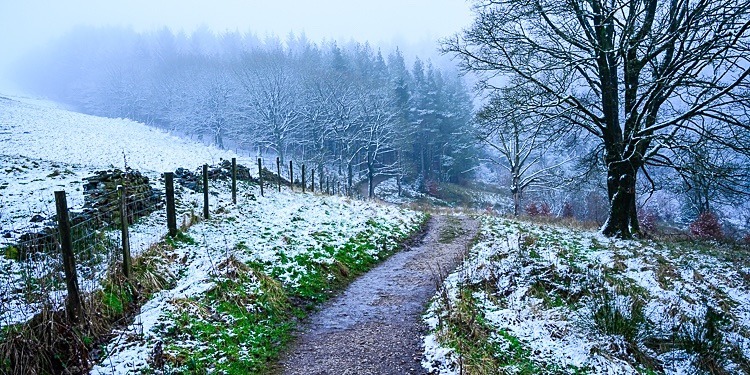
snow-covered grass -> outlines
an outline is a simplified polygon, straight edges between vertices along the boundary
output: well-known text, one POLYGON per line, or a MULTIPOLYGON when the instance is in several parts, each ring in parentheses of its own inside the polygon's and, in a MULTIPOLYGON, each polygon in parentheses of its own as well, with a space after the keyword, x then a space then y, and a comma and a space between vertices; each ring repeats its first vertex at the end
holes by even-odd
POLYGON ((611 240, 596 233, 538 224, 519 222, 493 217, 483 217, 480 237, 465 263, 445 280, 443 291, 434 299, 425 318, 432 331, 425 339, 425 367, 440 374, 481 373, 488 368, 504 373, 556 373, 627 374, 650 373, 681 374, 706 373, 748 373, 750 364, 750 271, 747 250, 695 243, 664 243, 611 240))
POLYGON ((384 181, 375 187, 375 196, 384 201, 397 204, 423 203, 431 206, 454 207, 458 206, 484 210, 491 210, 503 213, 511 212, 512 202, 508 194, 503 194, 497 187, 475 182, 465 186, 451 183, 441 183, 436 185, 436 196, 423 193, 418 190, 416 183, 402 184, 400 194, 395 176, 384 181))
POLYGON ((94 171, 116 168, 124 169, 126 165, 143 173, 154 182, 163 172, 172 171, 179 167, 193 169, 205 163, 218 164, 221 159, 238 158, 238 163, 254 166, 254 160, 239 157, 233 152, 210 147, 174 136, 162 131, 131 120, 102 118, 68 111, 46 102, 18 98, 14 100, 0 97, 0 233, 20 229, 26 225, 34 214, 39 214, 47 218, 54 214, 54 198, 53 191, 63 189, 68 191, 68 206, 75 209, 82 205, 83 199, 81 184, 83 178, 91 175, 94 171))
MULTIPOLYGON (((96 323, 128 317, 128 301, 144 297, 132 323, 114 333, 114 338, 92 354, 99 360, 92 373, 151 373, 164 366, 171 372, 215 371, 229 373, 259 372, 281 348, 297 318, 336 289, 391 254, 424 221, 424 215, 394 207, 337 197, 266 190, 266 197, 260 197, 258 186, 241 182, 237 205, 233 206, 227 181, 214 181, 210 189, 211 220, 196 221, 202 205, 202 195, 178 187, 178 224, 185 224, 179 237, 163 239, 167 225, 163 209, 143 218, 129 229, 135 273, 142 278, 132 290, 108 267, 112 258, 87 269, 92 275, 83 287, 89 312, 97 314, 96 323)), ((74 113, 44 101, 0 97, 0 234, 0 249, 15 242, 19 235, 47 224, 54 213, 54 190, 67 190, 69 207, 75 211, 83 205, 82 179, 100 170, 129 167, 140 171, 161 189, 160 173, 181 167, 193 170, 203 163, 214 164, 238 155, 182 139, 129 120, 101 118, 74 113), (47 222, 29 224, 33 215, 41 215, 47 222)), ((15 287, 25 282, 30 270, 50 275, 57 282, 43 290, 59 302, 66 296, 59 270, 50 271, 45 260, 18 261, 0 254, 0 323, 0 347, 4 354, 12 353, 38 357, 56 349, 58 332, 54 333, 50 347, 34 348, 37 330, 22 324, 39 312, 41 306, 24 302, 24 290, 15 287), (18 340, 13 343, 2 341, 13 334, 18 340)), ((92 349, 90 332, 65 331, 62 346, 74 341, 73 359, 56 352, 51 366, 67 365, 69 359, 80 365, 79 348, 92 349)), ((117 240, 120 231, 95 229, 97 237, 117 240)), ((10 357, 0 360, 0 373, 8 369, 10 357)), ((254 166, 254 161, 238 157, 238 162, 254 166)))
POLYGON ((304 313, 305 306, 321 300, 347 280, 364 271, 394 251, 401 242, 420 226, 423 215, 389 206, 334 197, 274 191, 261 198, 256 187, 252 187, 239 205, 233 207, 225 190, 217 197, 212 219, 198 223, 187 230, 170 257, 179 260, 171 265, 177 278, 173 288, 162 291, 142 307, 133 324, 122 330, 109 343, 102 363, 93 370, 94 374, 122 374, 149 370, 162 363, 173 372, 184 373, 215 371, 222 373, 259 373, 280 350, 294 324, 294 316, 304 313))
MULTIPOLYGON (((163 171, 173 171, 178 167, 193 169, 204 163, 215 164, 222 158, 238 157, 234 153, 188 141, 130 120, 101 118, 68 111, 50 102, 25 98, 0 97, 0 296, 0 326, 26 321, 40 310, 37 302, 24 302, 24 296, 45 294, 44 299, 60 302, 65 295, 59 259, 39 259, 27 262, 17 262, 8 252, 9 246, 18 242, 20 236, 53 224, 50 220, 55 213, 54 190, 67 191, 68 208, 75 211, 84 206, 83 179, 97 171, 128 166, 141 171, 159 189, 163 189, 158 179, 163 171), (35 216, 41 216, 41 222, 30 222, 35 216), (51 285, 41 284, 40 280, 50 280, 51 285)), ((140 222, 130 233, 135 255, 158 240, 165 232, 163 212, 158 212, 140 222)), ((99 277, 94 277, 82 287, 91 290, 98 288, 99 277)), ((101 264, 90 272, 101 276, 106 269, 106 264, 101 264)))

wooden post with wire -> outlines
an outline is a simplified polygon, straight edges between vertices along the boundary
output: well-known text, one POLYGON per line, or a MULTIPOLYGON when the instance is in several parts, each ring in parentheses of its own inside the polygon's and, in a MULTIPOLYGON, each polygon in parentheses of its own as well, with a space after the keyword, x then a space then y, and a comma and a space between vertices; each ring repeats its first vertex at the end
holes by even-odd
POLYGON ((305 172, 305 164, 302 164, 301 169, 301 179, 302 189, 302 193, 305 193, 306 189, 305 172))
POLYGON ((281 177, 280 172, 281 174, 280 167, 280 158, 278 157, 276 158, 277 172, 277 179, 278 191, 281 192, 281 177))
POLYGON ((261 196, 264 196, 263 178, 262 171, 262 160, 263 159, 259 158, 257 160, 259 175, 259 180, 260 192, 261 196))
POLYGON ((289 163, 289 175, 290 179, 289 180, 290 186, 290 190, 292 191, 294 190, 293 185, 293 167, 292 160, 290 160, 289 163))
POLYGON ((208 220, 210 218, 209 211, 209 200, 208 177, 208 165, 204 163, 203 168, 203 189, 204 205, 203 209, 204 219, 208 220))
POLYGON ((232 189, 232 201, 236 206, 237 200, 237 165, 236 158, 232 158, 231 161, 231 167, 232 189))
POLYGON ((118 186, 118 190, 121 202, 120 206, 121 228, 121 238, 123 261, 123 274, 127 280, 131 281, 132 271, 132 262, 130 250, 129 233, 129 227, 128 229, 129 219, 127 205, 127 191, 125 187, 121 185, 122 186, 118 186))
POLYGON ((170 237, 175 237, 177 234, 177 224, 176 220, 175 199, 175 194, 173 178, 174 174, 173 172, 166 172, 165 175, 166 204, 168 233, 170 237))
POLYGON ((82 309, 80 296, 73 248, 73 244, 66 195, 65 191, 54 191, 55 196, 58 226, 59 230, 63 264, 67 291, 67 297, 65 301, 65 306, 67 317, 72 324, 78 324, 82 319, 82 309))

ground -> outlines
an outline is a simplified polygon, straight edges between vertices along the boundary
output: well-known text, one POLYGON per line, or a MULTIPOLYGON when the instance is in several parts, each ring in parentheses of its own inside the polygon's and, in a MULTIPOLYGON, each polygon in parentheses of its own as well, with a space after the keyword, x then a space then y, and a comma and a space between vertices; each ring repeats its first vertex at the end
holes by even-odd
POLYGON ((454 268, 460 261, 477 229, 476 221, 466 216, 453 216, 435 215, 430 221, 423 240, 393 256, 374 269, 353 282, 342 294, 325 304, 320 311, 312 315, 296 341, 282 357, 277 372, 288 374, 426 374, 421 366, 422 348, 420 337, 425 333, 425 325, 419 320, 426 304, 433 295, 441 273, 454 268))

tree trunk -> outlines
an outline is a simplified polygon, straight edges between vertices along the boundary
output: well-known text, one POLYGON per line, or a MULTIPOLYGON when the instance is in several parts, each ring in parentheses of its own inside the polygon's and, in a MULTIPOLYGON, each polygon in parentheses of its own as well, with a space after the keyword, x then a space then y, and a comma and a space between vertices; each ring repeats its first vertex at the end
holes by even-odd
POLYGON ((608 190, 610 201, 610 206, 609 215, 602 229, 603 234, 610 237, 627 238, 632 238, 633 234, 640 234, 640 230, 635 207, 635 194, 636 174, 637 168, 634 167, 631 162, 623 161, 609 162, 608 173, 608 190))
POLYGON ((347 167, 347 192, 350 193, 352 189, 353 179, 353 169, 351 160, 350 160, 347 167))
POLYGON ((371 199, 374 195, 374 183, 373 179, 374 175, 374 161, 371 152, 368 152, 367 157, 368 180, 368 198, 370 198, 371 199))

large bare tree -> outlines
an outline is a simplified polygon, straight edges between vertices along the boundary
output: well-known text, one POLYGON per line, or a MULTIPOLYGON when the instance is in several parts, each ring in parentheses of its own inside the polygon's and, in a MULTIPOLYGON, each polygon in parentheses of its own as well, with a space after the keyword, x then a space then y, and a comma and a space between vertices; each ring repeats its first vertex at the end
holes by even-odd
POLYGON ((444 42, 444 50, 459 57, 464 69, 480 73, 483 88, 491 90, 510 85, 521 85, 538 92, 544 100, 531 102, 525 111, 533 111, 535 105, 540 113, 558 116, 598 137, 602 143, 603 157, 608 173, 607 184, 610 207, 609 217, 601 229, 605 235, 627 237, 640 232, 636 211, 636 180, 641 170, 647 178, 648 165, 680 167, 674 151, 686 140, 700 139, 721 144, 727 149, 746 154, 750 148, 737 134, 748 132, 748 95, 750 68, 750 0, 477 0, 474 6, 475 22, 461 34, 444 42))

